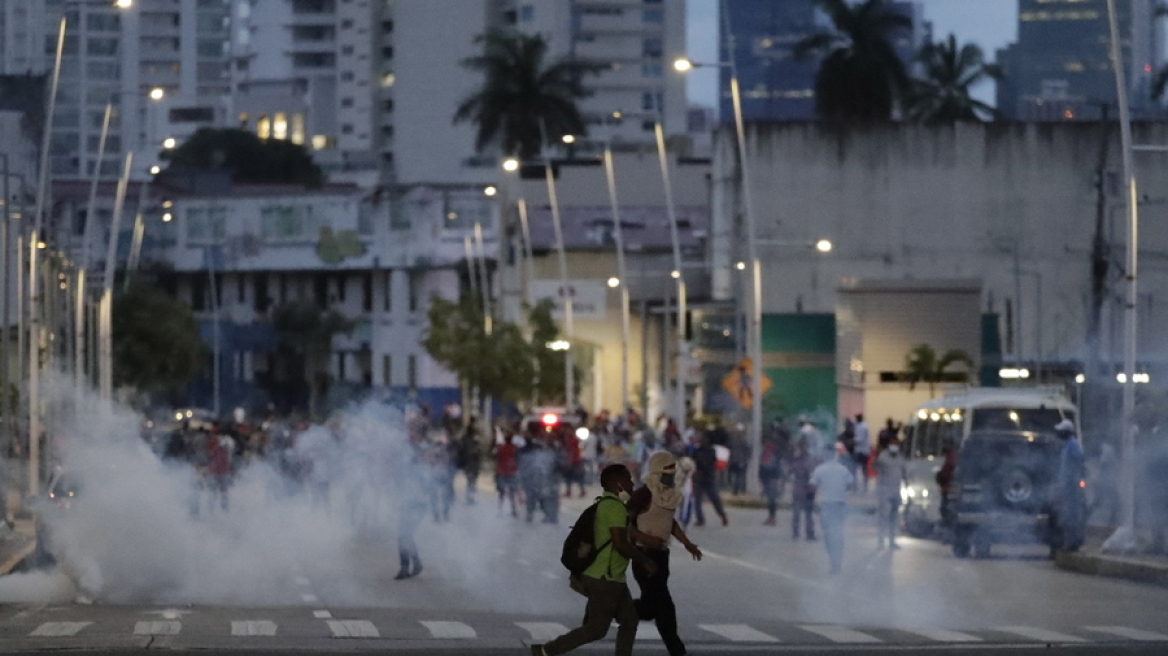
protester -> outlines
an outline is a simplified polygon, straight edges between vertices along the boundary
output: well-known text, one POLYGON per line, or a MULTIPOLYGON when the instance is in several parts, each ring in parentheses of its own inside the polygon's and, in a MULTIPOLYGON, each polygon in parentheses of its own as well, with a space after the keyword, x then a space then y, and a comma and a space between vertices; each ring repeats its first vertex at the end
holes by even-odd
POLYGON ((801 517, 805 517, 805 536, 808 541, 815 541, 814 506, 815 492, 810 483, 811 476, 818 463, 817 459, 810 453, 807 443, 802 437, 796 440, 789 467, 792 484, 792 532, 794 540, 798 540, 800 535, 800 524, 801 517))
POLYGON ((704 498, 708 497, 712 506, 721 519, 723 526, 728 525, 728 518, 722 506, 717 484, 717 455, 710 441, 710 436, 699 430, 695 435, 697 445, 693 452, 692 457, 695 464, 693 475, 694 497, 694 509, 696 517, 695 526, 704 526, 705 522, 702 507, 704 498))
POLYGON ((514 434, 508 430, 503 436, 503 443, 495 445, 493 449, 493 455, 495 459, 495 479, 498 496, 498 513, 502 514, 505 501, 509 502, 512 517, 517 517, 517 500, 518 450, 514 442, 514 434))
POLYGON ((855 479, 845 464, 851 461, 844 443, 838 443, 836 457, 817 466, 812 473, 809 483, 818 500, 825 546, 830 562, 830 573, 835 574, 841 573, 844 548, 844 528, 847 510, 846 503, 846 494, 848 490, 854 489, 855 479))
POLYGON ((477 417, 472 415, 469 420, 456 446, 456 463, 458 470, 462 471, 466 479, 466 503, 474 506, 478 478, 482 465, 482 450, 477 421, 477 417))
POLYGON ((428 505, 426 457, 425 446, 420 439, 412 435, 407 456, 399 462, 395 476, 398 488, 398 540, 400 569, 394 580, 403 580, 417 576, 423 570, 419 552, 414 535, 424 518, 428 505))
POLYGON ((759 464, 759 478, 767 504, 767 517, 763 525, 772 526, 776 525, 776 515, 781 488, 781 473, 780 469, 781 455, 779 442, 776 435, 772 432, 768 432, 763 438, 759 464))
POLYGON ((730 452, 728 466, 729 482, 731 494, 738 495, 745 493, 747 473, 752 453, 752 449, 745 430, 745 426, 738 424, 730 435, 729 440, 729 448, 730 452))
POLYGON ((859 488, 862 494, 867 494, 869 481, 869 462, 871 455, 871 437, 869 428, 862 414, 856 414, 854 428, 854 443, 853 454, 856 466, 861 476, 862 486, 859 488))
POLYGON ((631 497, 634 482, 629 471, 623 464, 611 464, 601 472, 600 481, 604 493, 597 506, 593 539, 596 546, 605 545, 580 578, 581 588, 588 600, 583 625, 545 644, 533 644, 530 649, 531 656, 556 656, 604 638, 615 620, 618 624, 615 649, 616 656, 631 656, 638 625, 637 610, 626 581, 626 572, 630 560, 646 570, 651 577, 657 573, 657 565, 630 543, 626 527, 628 520, 627 510, 623 502, 631 497), (621 503, 604 502, 609 499, 615 499, 621 503))
POLYGON ((667 452, 657 452, 648 460, 648 472, 644 478, 644 485, 633 494, 627 505, 632 524, 627 531, 637 546, 657 567, 656 575, 652 575, 646 569, 634 564, 633 572, 642 593, 636 604, 639 619, 643 621, 653 620, 670 656, 683 656, 686 652, 685 646, 677 633, 677 621, 675 604, 668 588, 669 568, 669 543, 671 537, 676 537, 696 561, 702 558, 701 550, 688 539, 684 531, 673 517, 682 500, 682 493, 678 486, 678 466, 673 456, 667 452))
POLYGON ((877 479, 877 513, 878 547, 883 549, 887 538, 889 549, 896 550, 900 548, 896 541, 899 512, 901 500, 900 495, 902 484, 907 481, 907 467, 905 459, 899 454, 900 446, 898 442, 894 441, 880 452, 875 461, 875 467, 877 479))
POLYGON ((1070 420, 1064 419, 1054 427, 1057 437, 1063 441, 1055 494, 1055 540, 1051 548, 1074 552, 1081 547, 1085 539, 1085 492, 1082 486, 1086 476, 1084 454, 1079 442, 1075 426, 1070 420))

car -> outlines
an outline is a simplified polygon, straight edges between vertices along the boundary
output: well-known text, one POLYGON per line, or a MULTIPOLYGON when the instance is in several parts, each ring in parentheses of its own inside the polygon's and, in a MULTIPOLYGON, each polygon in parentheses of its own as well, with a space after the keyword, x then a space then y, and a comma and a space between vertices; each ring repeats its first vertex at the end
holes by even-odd
POLYGON ((563 408, 553 408, 535 408, 521 420, 520 429, 524 435, 533 435, 545 432, 550 432, 566 428, 570 429, 583 439, 587 439, 587 430, 578 414, 568 412, 563 408))
POLYGON ((56 466, 52 470, 40 496, 36 499, 35 506, 36 514, 35 521, 36 543, 31 560, 34 567, 49 567, 56 563, 52 533, 55 524, 68 513, 79 498, 80 488, 74 477, 68 475, 62 467, 56 466))
POLYGON ((1062 442, 1049 432, 1027 431, 982 431, 972 433, 961 443, 949 499, 952 527, 952 549, 955 556, 965 558, 972 552, 979 557, 987 557, 994 543, 1041 543, 1054 548, 1055 530, 1052 524, 1052 493, 1058 474, 1062 442))

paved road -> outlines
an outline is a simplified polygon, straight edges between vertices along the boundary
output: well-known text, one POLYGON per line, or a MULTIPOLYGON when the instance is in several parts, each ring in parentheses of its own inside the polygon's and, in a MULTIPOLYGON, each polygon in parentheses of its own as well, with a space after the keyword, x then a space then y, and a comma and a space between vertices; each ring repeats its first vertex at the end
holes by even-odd
MULTIPOLYGON (((901 552, 877 551, 872 517, 859 515, 850 519, 845 573, 830 577, 821 543, 792 540, 783 515, 779 527, 762 527, 762 511, 732 508, 730 526, 694 528, 690 535, 707 553, 700 564, 674 554, 672 587, 679 604, 683 638, 696 653, 817 653, 846 646, 856 654, 945 648, 947 654, 1026 651, 1047 645, 1076 654, 1153 654, 1168 651, 1168 589, 1073 574, 1053 567, 1040 547, 1010 547, 987 560, 955 560, 941 544, 905 539, 901 552)), ((417 580, 393 581, 397 568, 393 531, 372 527, 361 530, 334 557, 301 562, 295 571, 267 571, 255 587, 263 590, 262 603, 237 590, 229 597, 198 605, 143 599, 124 605, 29 604, 0 607, 0 650, 12 652, 65 648, 134 649, 309 649, 323 653, 371 649, 410 653, 525 653, 525 645, 551 637, 579 623, 584 601, 569 590, 557 557, 568 521, 555 526, 498 517, 492 504, 456 507, 450 525, 425 524, 418 536, 427 568, 417 580)), ((638 650, 664 653, 653 626, 642 626, 638 650)), ((573 518, 585 502, 573 500, 563 514, 573 518)), ((595 649, 611 649, 611 639, 595 649)))

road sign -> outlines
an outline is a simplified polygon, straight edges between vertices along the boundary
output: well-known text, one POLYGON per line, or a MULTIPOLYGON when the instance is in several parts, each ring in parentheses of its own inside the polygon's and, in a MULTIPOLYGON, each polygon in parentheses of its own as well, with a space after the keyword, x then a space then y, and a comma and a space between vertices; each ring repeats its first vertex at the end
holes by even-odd
MULTIPOLYGON (((739 404, 743 409, 749 409, 753 406, 752 391, 753 364, 751 358, 745 358, 739 363, 722 379, 722 386, 739 404)), ((763 395, 772 387, 772 381, 763 373, 760 382, 760 388, 763 395)))

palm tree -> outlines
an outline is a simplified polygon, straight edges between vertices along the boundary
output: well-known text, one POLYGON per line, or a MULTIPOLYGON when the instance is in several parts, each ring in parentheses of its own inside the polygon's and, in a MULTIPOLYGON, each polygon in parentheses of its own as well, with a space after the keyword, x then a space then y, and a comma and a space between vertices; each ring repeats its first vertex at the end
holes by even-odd
POLYGON ((570 59, 562 59, 545 66, 548 45, 542 36, 491 32, 479 38, 484 45, 483 54, 462 61, 463 66, 483 73, 483 87, 460 103, 454 118, 455 124, 469 120, 477 124, 476 150, 481 151, 490 144, 498 142, 504 153, 517 155, 521 159, 531 159, 538 155, 544 137, 558 141, 564 135, 583 135, 586 128, 576 102, 590 93, 581 82, 585 74, 600 72, 599 66, 570 59))
POLYGON ((832 121, 885 121, 893 117, 894 110, 909 88, 909 77, 904 63, 896 52, 891 42, 895 31, 912 29, 911 18, 894 11, 887 0, 867 0, 855 6, 845 0, 815 0, 831 20, 835 30, 809 36, 796 45, 794 52, 796 56, 827 53, 815 78, 816 112, 821 119, 832 121))
POLYGON ((988 79, 998 79, 1002 77, 1002 71, 997 65, 986 63, 981 48, 973 43, 959 47, 954 35, 950 34, 947 39, 939 43, 928 43, 922 49, 918 57, 925 67, 924 77, 914 81, 908 104, 908 113, 911 118, 928 123, 951 123, 959 121, 975 121, 988 120, 995 115, 994 107, 970 97, 970 88, 978 83, 988 79))
POLYGON ((959 363, 965 365, 967 371, 956 374, 960 380, 967 382, 975 365, 973 361, 965 351, 960 349, 952 349, 945 352, 939 358, 934 348, 926 344, 921 344, 912 348, 906 356, 906 379, 910 384, 910 390, 915 389, 915 385, 920 382, 928 383, 931 397, 934 394, 934 385, 952 377, 946 370, 953 365, 959 363))

